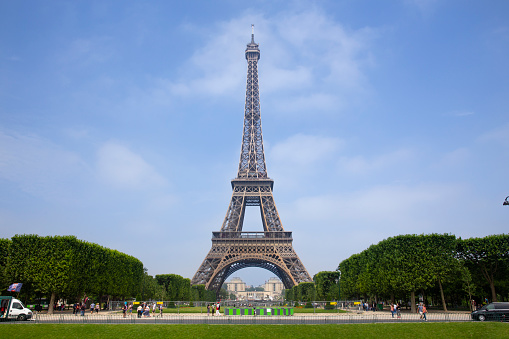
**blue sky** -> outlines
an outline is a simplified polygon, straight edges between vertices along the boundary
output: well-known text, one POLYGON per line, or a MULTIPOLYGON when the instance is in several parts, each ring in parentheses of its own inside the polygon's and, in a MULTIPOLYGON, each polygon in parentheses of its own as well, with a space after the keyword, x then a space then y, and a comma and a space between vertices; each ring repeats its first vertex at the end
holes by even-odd
MULTIPOLYGON (((509 208, 501 205, 509 191, 507 172, 509 165, 509 1, 444 1, 386 1, 0 1, 0 238, 17 234, 70 235, 139 257, 151 274, 174 273, 191 278, 211 247, 211 231, 219 231, 231 196, 230 180, 236 177, 241 144, 246 73, 245 46, 250 40, 251 24, 255 24, 255 41, 260 44, 259 74, 263 132, 268 173, 275 180, 274 197, 285 230, 294 232, 294 247, 311 275, 323 270, 334 270, 340 261, 388 237, 400 234, 451 233, 463 238, 508 232, 509 208)), ((245 269, 235 273, 256 286, 272 275, 260 269, 245 269)), ((261 230, 259 211, 252 206, 246 213, 245 231, 261 230)))

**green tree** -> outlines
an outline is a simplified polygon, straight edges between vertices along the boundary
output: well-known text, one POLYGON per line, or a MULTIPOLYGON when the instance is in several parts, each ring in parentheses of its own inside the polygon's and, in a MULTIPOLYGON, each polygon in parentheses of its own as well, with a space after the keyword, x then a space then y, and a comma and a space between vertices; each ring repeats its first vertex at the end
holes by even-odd
POLYGON ((313 278, 315 283, 316 293, 316 300, 329 301, 338 299, 339 295, 339 284, 338 286, 339 278, 339 271, 323 271, 316 274, 313 278))
POLYGON ((497 302, 497 296, 495 283, 497 279, 507 279, 509 254, 509 234, 501 234, 487 236, 483 238, 471 238, 463 240, 459 239, 457 249, 457 257, 468 267, 472 270, 478 270, 489 284, 492 300, 497 302))
POLYGON ((314 301, 316 297, 316 293, 315 286, 313 282, 301 282, 296 286, 301 300, 306 302, 307 301, 314 301))
POLYGON ((9 239, 0 238, 0 295, 4 291, 6 291, 11 282, 9 282, 9 278, 7 275, 8 273, 7 268, 8 262, 11 243, 11 240, 9 239))
POLYGON ((191 288, 190 279, 184 278, 182 276, 174 274, 163 274, 161 275, 156 275, 155 277, 158 283, 159 284, 164 286, 166 290, 167 296, 170 300, 174 301, 178 301, 189 300, 191 295, 190 294, 191 288))

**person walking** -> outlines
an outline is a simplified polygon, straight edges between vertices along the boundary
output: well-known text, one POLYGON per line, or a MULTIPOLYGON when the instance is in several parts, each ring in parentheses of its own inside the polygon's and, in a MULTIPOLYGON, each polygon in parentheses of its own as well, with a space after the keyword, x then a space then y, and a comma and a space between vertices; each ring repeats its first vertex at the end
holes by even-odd
POLYGON ((90 306, 91 315, 92 314, 93 314, 95 308, 95 304, 93 301, 90 306))
POLYGON ((427 311, 426 307, 423 303, 423 315, 424 321, 427 321, 427 316, 426 318, 427 311))
POLYGON ((138 305, 137 310, 138 318, 141 318, 142 316, 142 312, 143 308, 141 304, 139 304, 139 307, 138 305))
POLYGON ((211 305, 207 304, 207 316, 210 316, 210 306, 211 305))
POLYGON ((220 316, 221 315, 220 312, 220 303, 218 302, 216 306, 216 316, 220 316))
POLYGON ((394 310, 395 312, 394 308, 394 304, 391 303, 390 308, 392 318, 394 318, 394 310))
POLYGON ((163 315, 163 304, 161 304, 163 303, 159 304, 159 309, 160 317, 164 316, 163 315))
POLYGON ((420 318, 418 319, 422 320, 423 318, 423 305, 421 302, 418 307, 418 311, 420 318))

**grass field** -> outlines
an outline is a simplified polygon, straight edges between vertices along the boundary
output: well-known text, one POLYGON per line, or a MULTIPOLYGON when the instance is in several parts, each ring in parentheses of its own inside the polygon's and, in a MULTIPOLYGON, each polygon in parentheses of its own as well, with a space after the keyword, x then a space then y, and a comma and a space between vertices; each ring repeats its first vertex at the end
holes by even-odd
POLYGON ((369 338, 373 337, 388 338, 503 338, 509 338, 509 323, 493 323, 469 322, 467 323, 434 323, 370 324, 320 325, 128 325, 58 324, 8 323, 0 325, 1 337, 6 338, 45 338, 56 337, 60 338, 125 337, 165 338, 171 337, 184 338, 314 338, 336 338, 340 337, 359 338, 369 338))
MULTIPOLYGON (((175 314, 180 313, 184 314, 189 313, 202 313, 206 315, 207 311, 206 307, 189 307, 185 307, 175 308, 164 308, 163 311, 164 314, 175 314)), ((294 313, 338 313, 338 310, 331 310, 317 309, 313 310, 313 308, 294 308, 294 313)), ((222 315, 224 310, 224 306, 222 306, 220 312, 222 315)), ((347 312, 339 309, 339 313, 345 313, 347 312)), ((133 314, 136 314, 136 310, 133 310, 133 314)))

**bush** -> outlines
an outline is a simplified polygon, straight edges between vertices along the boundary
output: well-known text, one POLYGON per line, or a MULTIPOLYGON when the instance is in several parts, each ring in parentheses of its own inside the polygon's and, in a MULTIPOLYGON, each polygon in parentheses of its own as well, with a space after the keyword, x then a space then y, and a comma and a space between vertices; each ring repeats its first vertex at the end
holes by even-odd
POLYGON ((313 308, 313 306, 311 302, 307 302, 305 305, 305 308, 313 308))
POLYGON ((331 310, 335 309, 335 305, 331 305, 330 302, 327 302, 325 306, 324 307, 325 310, 331 310))
POLYGON ((168 304, 168 308, 176 308, 175 304, 173 301, 168 304))

